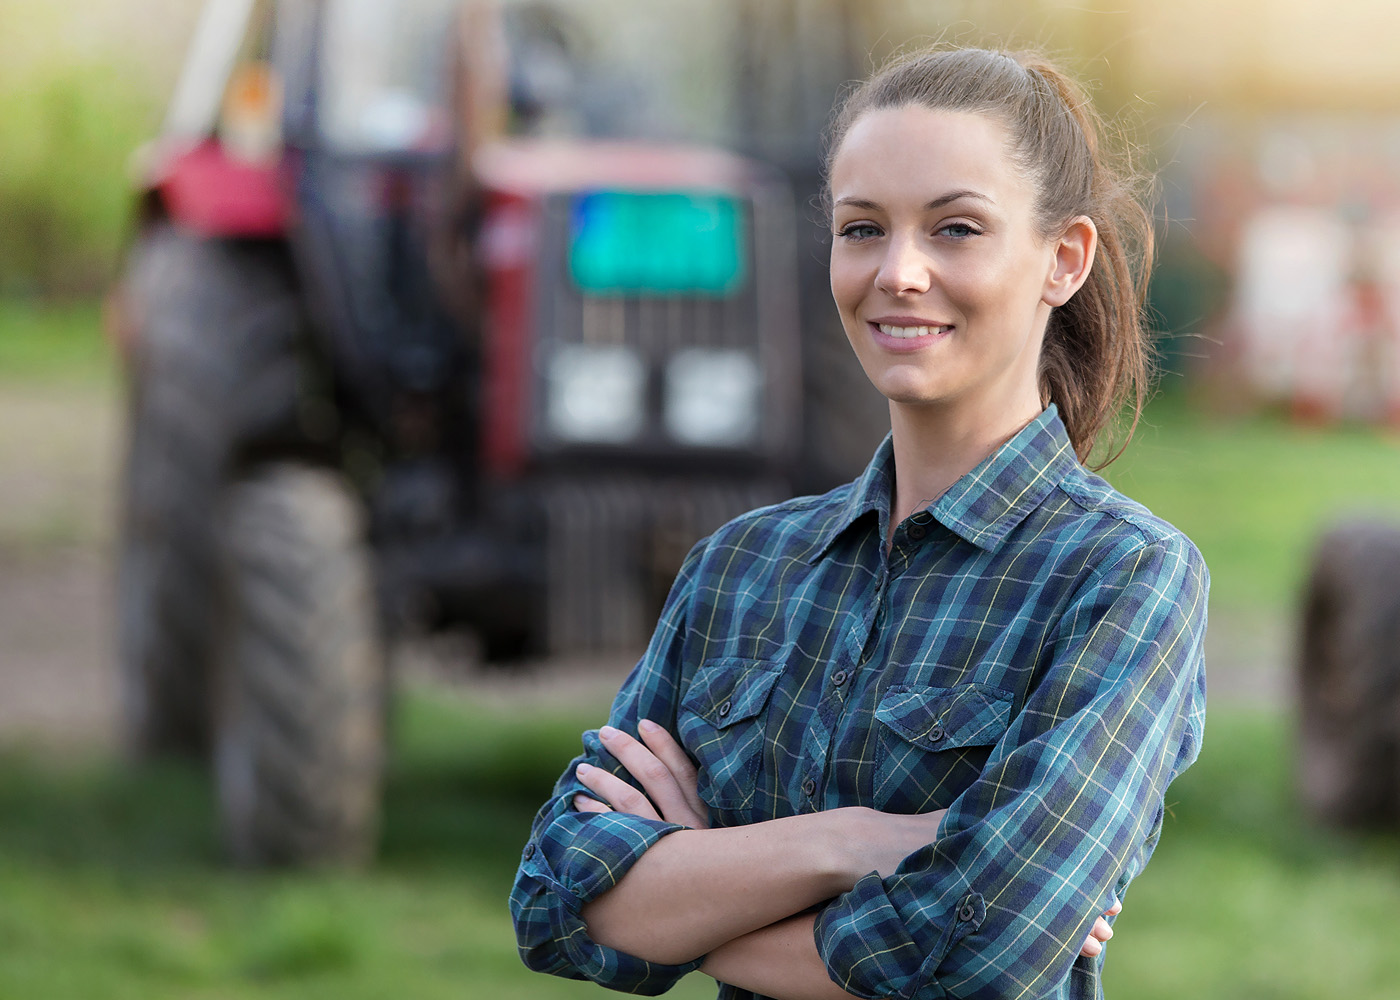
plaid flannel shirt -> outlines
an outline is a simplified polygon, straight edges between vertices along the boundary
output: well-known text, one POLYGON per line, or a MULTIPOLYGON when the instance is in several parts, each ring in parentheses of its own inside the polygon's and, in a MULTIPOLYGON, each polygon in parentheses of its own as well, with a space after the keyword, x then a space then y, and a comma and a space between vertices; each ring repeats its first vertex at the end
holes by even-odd
MULTIPOLYGON (((948 808, 937 841, 910 855, 889 878, 872 872, 817 913, 815 943, 834 981, 856 996, 912 999, 1101 997, 1100 960, 1077 956, 1091 925, 1143 868, 1162 829, 1166 786, 1197 757, 1204 725, 1205 687, 1202 657, 1209 575, 1197 550, 1183 535, 1079 465, 1053 405, 930 506, 901 522, 885 552, 894 465, 888 438, 858 481, 819 497, 802 498, 743 515, 694 547, 678 576, 650 646, 621 689, 608 721, 633 735, 641 717, 671 728, 696 762, 713 826, 730 826, 847 805, 909 813, 948 808)), ((645 850, 677 826, 627 815, 576 813, 569 802, 582 787, 570 765, 534 822, 511 897, 521 955, 532 968, 636 993, 661 993, 698 964, 659 967, 590 940, 579 908, 614 885, 645 850)), ((589 730, 579 759, 626 775, 589 730)), ((720 997, 735 1000, 752 994, 721 985, 720 997)))

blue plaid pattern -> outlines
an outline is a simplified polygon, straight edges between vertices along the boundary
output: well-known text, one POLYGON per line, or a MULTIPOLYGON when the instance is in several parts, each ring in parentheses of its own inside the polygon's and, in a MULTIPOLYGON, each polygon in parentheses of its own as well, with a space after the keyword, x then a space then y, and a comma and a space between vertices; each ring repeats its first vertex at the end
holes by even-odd
MULTIPOLYGON (((1166 787, 1198 754, 1204 725, 1205 687, 1202 654, 1209 574, 1187 538, 1079 465, 1053 406, 935 502, 897 526, 888 556, 884 548, 894 469, 887 439, 859 480, 824 496, 802 498, 741 516, 695 547, 679 575, 650 646, 613 703, 609 723, 634 734, 640 717, 669 726, 695 760, 714 825, 736 825, 851 804, 905 813, 948 808, 938 840, 912 855, 887 879, 873 872, 818 912, 815 941, 833 979, 856 996, 913 1000, 1101 997, 1100 960, 1077 957, 1091 925, 1144 867, 1162 830, 1166 787)), ((535 821, 511 898, 522 958, 532 968, 637 993, 658 994, 699 964, 664 968, 595 944, 578 915, 582 905, 611 887, 647 848, 677 827, 628 816, 576 813, 569 801, 581 789, 570 766, 535 821)), ((589 730, 579 759, 623 773, 589 730)), ((752 994, 721 985, 720 997, 739 1000, 752 994)))

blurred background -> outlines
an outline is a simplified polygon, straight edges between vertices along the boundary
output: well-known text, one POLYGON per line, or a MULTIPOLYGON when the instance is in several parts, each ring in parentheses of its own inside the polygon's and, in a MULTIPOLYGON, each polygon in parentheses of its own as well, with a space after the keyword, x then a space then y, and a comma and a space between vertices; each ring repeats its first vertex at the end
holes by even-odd
MULTIPOLYGON (((931 39, 1037 44, 1064 55, 1158 181, 1159 265, 1149 293, 1164 377, 1130 448, 1105 474, 1197 541, 1212 571, 1209 731, 1201 761, 1172 788, 1162 846, 1130 894, 1106 961, 1106 991, 1116 997, 1393 997, 1400 993, 1400 723, 1399 548, 1386 524, 1400 515, 1400 73, 1387 39, 1400 34, 1400 6, 1292 0, 1084 3, 909 0, 584 0, 487 5, 217 2, 186 0, 0 1, 0 884, 0 997, 602 996, 600 989, 529 974, 516 960, 505 899, 531 815, 631 664, 679 559, 697 536, 742 508, 848 479, 883 432, 881 403, 851 363, 824 285, 825 234, 816 205, 821 126, 838 91, 895 51, 931 39)), ((708 997, 714 985, 695 975, 679 991, 708 997)))

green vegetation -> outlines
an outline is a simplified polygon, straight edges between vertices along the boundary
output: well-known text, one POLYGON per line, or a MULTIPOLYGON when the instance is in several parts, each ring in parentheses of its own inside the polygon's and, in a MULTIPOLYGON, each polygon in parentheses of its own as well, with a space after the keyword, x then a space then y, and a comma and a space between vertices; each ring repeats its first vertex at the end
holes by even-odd
POLYGON ((1268 415, 1220 420, 1191 409, 1181 396, 1164 395, 1151 405, 1127 453, 1105 472, 1116 486, 1183 530, 1199 546, 1212 572, 1212 612, 1261 611, 1280 613, 1291 607, 1303 582, 1313 542, 1326 524, 1345 512, 1374 512, 1400 523, 1400 434, 1393 430, 1359 426, 1307 428, 1268 415))
MULTIPOLYGON (((384 996, 537 998, 603 996, 597 988, 528 973, 515 957, 505 899, 532 812, 577 746, 577 733, 605 710, 602 704, 548 717, 514 718, 457 699, 406 697, 389 788, 382 864, 367 874, 244 874, 219 865, 209 785, 193 767, 172 765, 131 773, 104 761, 45 765, 17 751, 0 755, 0 877, 6 887, 0 914, 0 996, 44 998, 379 998, 384 996)), ((1400 903, 1400 842, 1326 834, 1300 823, 1290 793, 1287 726, 1275 715, 1236 712, 1213 717, 1204 759, 1173 788, 1172 813, 1154 863, 1133 888, 1108 956, 1108 994, 1129 999, 1349 996, 1355 1000, 1393 996, 1400 960, 1386 932, 1400 903)), ((712 995, 708 982, 695 975, 679 991, 688 1000, 712 995)))
POLYGON ((6 110, 0 121, 0 197, 0 217, 6 220, 0 236, 0 293, 57 296, 89 294, 110 277, 131 209, 129 159, 140 142, 150 137, 154 124, 153 108, 124 84, 124 76, 112 65, 55 66, 37 80, 0 81, 0 99, 6 110))
POLYGON ((9 298, 0 298, 0 381, 87 382, 111 377, 114 360, 112 347, 102 337, 100 309, 91 302, 52 304, 9 298))
MULTIPOLYGON (((129 772, 104 759, 48 765, 16 749, 0 755, 0 879, 6 887, 0 913, 0 997, 51 998, 380 998, 387 996, 536 998, 602 996, 603 990, 528 973, 516 957, 505 900, 533 810, 545 798, 557 772, 578 746, 578 734, 606 705, 584 714, 515 720, 458 703, 421 697, 405 698, 387 799, 382 862, 367 875, 241 873, 222 866, 213 833, 211 787, 195 767, 175 764, 129 772)), ((705 996, 711 990, 698 979, 683 996, 705 996)))
POLYGON ((130 163, 135 149, 154 135, 174 77, 175 39, 183 39, 190 13, 130 0, 80 0, 62 5, 0 0, 0 109, 0 220, 0 294, 49 299, 89 297, 111 277, 132 209, 130 163))
POLYGON ((1203 756, 1170 790, 1164 837, 1149 867, 1129 891, 1105 965, 1105 994, 1131 1000, 1191 998, 1393 998, 1400 979, 1400 951, 1394 947, 1395 914, 1400 911, 1400 838, 1329 833, 1309 825, 1300 815, 1292 793, 1293 755, 1290 722, 1268 711, 1216 711, 1209 723, 1203 756))

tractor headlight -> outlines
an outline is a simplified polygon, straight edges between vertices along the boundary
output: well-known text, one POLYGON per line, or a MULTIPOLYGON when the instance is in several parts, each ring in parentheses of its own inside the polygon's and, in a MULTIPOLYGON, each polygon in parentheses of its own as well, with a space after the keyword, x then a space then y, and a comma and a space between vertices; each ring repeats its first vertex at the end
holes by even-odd
POLYGON ((671 437, 680 443, 699 446, 731 446, 748 444, 758 433, 762 374, 755 359, 745 351, 692 348, 680 351, 670 360, 665 372, 665 426, 671 437))
POLYGON ((641 359, 627 347, 571 345, 559 348, 549 360, 546 373, 546 422, 551 435, 562 441, 578 443, 623 443, 637 436, 643 427, 646 372, 641 359))

